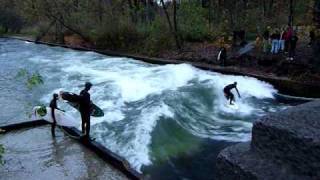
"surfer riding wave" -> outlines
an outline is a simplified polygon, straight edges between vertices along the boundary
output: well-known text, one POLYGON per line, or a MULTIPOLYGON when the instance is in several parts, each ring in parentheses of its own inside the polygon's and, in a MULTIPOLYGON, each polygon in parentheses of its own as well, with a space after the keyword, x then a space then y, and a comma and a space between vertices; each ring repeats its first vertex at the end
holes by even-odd
POLYGON ((230 91, 233 89, 237 89, 236 90, 239 97, 240 98, 241 98, 240 94, 237 88, 237 82, 232 83, 234 84, 230 84, 224 87, 223 91, 226 98, 226 99, 230 101, 230 105, 234 105, 233 102, 235 102, 234 94, 230 91))

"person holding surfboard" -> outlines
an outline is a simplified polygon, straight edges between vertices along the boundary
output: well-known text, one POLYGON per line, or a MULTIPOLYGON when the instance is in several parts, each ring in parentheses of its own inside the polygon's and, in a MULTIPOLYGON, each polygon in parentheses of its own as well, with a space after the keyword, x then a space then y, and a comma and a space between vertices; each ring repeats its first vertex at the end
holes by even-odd
POLYGON ((57 122, 55 116, 55 109, 59 110, 64 112, 64 110, 59 109, 57 105, 57 101, 59 96, 57 96, 59 95, 55 93, 54 95, 53 93, 53 99, 50 101, 51 115, 53 122, 51 128, 51 132, 53 137, 55 137, 55 127, 57 122))
POLYGON ((230 84, 224 87, 223 92, 224 90, 224 94, 228 101, 229 99, 230 101, 230 105, 235 105, 231 102, 235 102, 235 99, 233 93, 231 91, 232 89, 236 89, 237 93, 239 97, 240 98, 241 98, 240 94, 237 88, 237 82, 232 83, 234 84, 230 84))
POLYGON ((84 136, 82 137, 85 139, 89 139, 90 129, 90 116, 91 112, 90 107, 91 104, 90 95, 88 91, 91 89, 92 85, 90 82, 86 82, 85 84, 85 88, 81 91, 79 96, 80 100, 79 103, 80 105, 79 110, 81 115, 82 123, 82 132, 84 136))

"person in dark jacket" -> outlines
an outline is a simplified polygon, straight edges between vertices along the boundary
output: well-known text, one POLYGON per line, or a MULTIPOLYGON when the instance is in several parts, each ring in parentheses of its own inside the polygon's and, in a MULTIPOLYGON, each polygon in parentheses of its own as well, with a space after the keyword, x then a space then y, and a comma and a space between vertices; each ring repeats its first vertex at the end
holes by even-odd
POLYGON ((297 42, 299 39, 297 35, 295 34, 297 33, 293 33, 292 37, 290 38, 289 45, 289 60, 293 60, 295 55, 295 51, 297 43, 297 42))
POLYGON ((220 51, 219 51, 217 59, 222 66, 225 66, 226 64, 227 55, 227 51, 225 47, 221 47, 220 51))
POLYGON ((286 31, 285 32, 284 36, 285 44, 285 50, 284 50, 286 54, 289 52, 290 40, 293 34, 293 30, 291 26, 288 26, 286 31))
POLYGON ((230 105, 233 105, 232 101, 233 102, 235 102, 235 99, 233 93, 231 91, 232 89, 236 89, 237 95, 238 93, 239 98, 241 98, 240 94, 237 88, 237 82, 232 83, 234 84, 230 84, 224 87, 223 92, 224 90, 224 94, 227 100, 230 100, 230 105))
POLYGON ((310 41, 308 45, 311 46, 312 46, 315 41, 316 37, 314 30, 311 30, 309 33, 309 35, 310 41))
POLYGON ((80 92, 80 108, 79 108, 81 116, 82 122, 82 132, 84 136, 82 136, 86 139, 89 139, 90 131, 90 112, 91 114, 90 103, 91 105, 90 95, 88 91, 91 89, 92 85, 90 82, 86 82, 85 84, 85 88, 80 92))
POLYGON ((51 128, 51 132, 53 137, 55 137, 55 132, 56 122, 55 113, 55 109, 59 110, 64 112, 64 111, 58 108, 57 104, 58 96, 59 98, 58 94, 53 94, 53 98, 50 102, 49 108, 50 107, 51 109, 51 116, 53 120, 53 122, 51 128))

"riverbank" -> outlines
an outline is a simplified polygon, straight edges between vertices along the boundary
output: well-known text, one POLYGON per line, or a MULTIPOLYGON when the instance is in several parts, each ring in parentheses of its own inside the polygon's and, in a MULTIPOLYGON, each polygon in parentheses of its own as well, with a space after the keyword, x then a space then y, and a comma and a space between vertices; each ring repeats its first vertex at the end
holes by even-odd
MULTIPOLYGON (((144 61, 145 62, 156 64, 178 64, 185 63, 190 64, 200 69, 209 70, 226 74, 249 76, 272 84, 280 93, 295 96, 305 97, 320 98, 320 75, 318 81, 318 75, 316 74, 312 75, 316 78, 311 78, 307 76, 299 79, 294 79, 293 77, 284 75, 280 76, 273 72, 279 71, 279 74, 284 71, 280 69, 285 69, 287 71, 294 69, 301 71, 305 71, 309 68, 298 63, 299 61, 290 62, 281 61, 282 65, 274 70, 274 66, 279 64, 274 62, 281 58, 281 55, 275 56, 267 56, 256 58, 257 54, 247 55, 235 58, 230 58, 228 66, 219 66, 205 58, 201 60, 198 58, 190 59, 186 58, 184 61, 183 56, 174 56, 174 53, 170 55, 166 55, 167 58, 157 58, 144 56, 135 54, 131 54, 120 52, 84 47, 73 42, 73 43, 60 44, 44 41, 37 41, 36 43, 46 44, 52 46, 58 46, 84 51, 92 51, 107 55, 121 57, 126 57, 144 61), (249 64, 258 64, 263 63, 270 64, 266 67, 260 66, 252 66, 249 64), (171 57, 175 57, 177 59, 171 59, 171 57), (301 68, 297 67, 301 66, 301 68)), ((12 38, 31 42, 35 42, 34 38, 30 37, 16 36, 3 36, 6 38, 12 38)), ((213 49, 209 50, 206 51, 214 51, 213 49)))

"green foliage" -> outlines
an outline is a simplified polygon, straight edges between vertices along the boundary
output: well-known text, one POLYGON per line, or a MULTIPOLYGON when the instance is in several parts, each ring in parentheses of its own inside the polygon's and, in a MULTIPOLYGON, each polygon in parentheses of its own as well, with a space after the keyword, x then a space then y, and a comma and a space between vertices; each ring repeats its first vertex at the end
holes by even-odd
POLYGON ((18 32, 22 29, 23 25, 23 21, 21 17, 14 11, 11 9, 2 9, 0 8, 1 13, 0 14, 0 25, 3 32, 3 33, 14 32, 14 33, 18 32))
POLYGON ((46 106, 42 105, 41 106, 38 110, 37 108, 37 113, 42 117, 46 115, 47 113, 46 106))
POLYGON ((158 55, 159 51, 166 50, 172 48, 174 45, 174 41, 168 28, 165 20, 158 16, 156 16, 154 21, 150 24, 144 26, 140 26, 138 30, 140 34, 145 37, 140 49, 141 49, 143 53, 145 53, 149 55, 158 55))
MULTIPOLYGON (((163 50, 172 49, 175 43, 173 33, 169 31, 169 27, 166 15, 162 7, 155 0, 151 1, 127 1, 117 0, 109 1, 93 0, 89 2, 82 0, 57 0, 53 1, 33 0, 25 0, 21 2, 17 0, 2 0, 0 6, 0 32, 7 33, 7 31, 19 31, 23 25, 22 33, 35 36, 47 31, 50 24, 55 23, 46 34, 46 40, 63 40, 63 35, 79 35, 78 37, 100 49, 108 49, 152 55, 156 55, 163 50)), ((221 36, 229 37, 234 30, 244 30, 253 37, 267 26, 280 28, 288 23, 289 7, 288 1, 266 1, 262 2, 257 0, 238 1, 234 0, 212 1, 187 0, 189 1, 177 1, 177 15, 178 35, 183 41, 196 42, 211 41, 216 39, 221 36), (203 2, 207 5, 203 7, 203 2)), ((294 18, 295 24, 308 25, 312 24, 313 14, 311 8, 316 1, 314 0, 307 0, 303 1, 294 1, 294 18)), ((173 27, 173 5, 172 1, 166 1, 166 8, 173 27)))
POLYGON ((202 8, 201 4, 194 2, 190 2, 192 3, 182 3, 180 7, 178 12, 179 32, 184 40, 191 41, 202 41, 210 37, 209 29, 208 27, 208 23, 206 19, 206 9, 202 8))
POLYGON ((37 86, 38 86, 44 83, 43 78, 40 74, 41 73, 35 72, 37 73, 32 73, 32 74, 25 69, 20 69, 17 74, 16 77, 16 79, 25 78, 26 80, 26 85, 30 90, 37 86))
POLYGON ((0 35, 5 34, 5 28, 0 25, 0 35))
POLYGON ((130 24, 117 21, 119 22, 114 22, 112 26, 109 24, 104 24, 103 26, 99 27, 95 30, 90 31, 90 36, 96 44, 97 47, 100 48, 107 47, 111 49, 119 49, 130 48, 130 47, 135 45, 135 43, 139 40, 140 36, 137 31, 136 27, 130 24))
POLYGON ((30 90, 31 89, 36 86, 40 85, 44 83, 43 80, 42 76, 37 72, 37 73, 32 74, 31 77, 30 76, 27 80, 27 86, 30 90))
POLYGON ((24 77, 28 75, 28 71, 25 69, 20 69, 17 74, 16 77, 17 78, 19 78, 24 77))
POLYGON ((4 146, 1 144, 0 145, 0 165, 3 165, 4 163, 3 159, 3 155, 5 152, 4 146))

